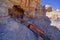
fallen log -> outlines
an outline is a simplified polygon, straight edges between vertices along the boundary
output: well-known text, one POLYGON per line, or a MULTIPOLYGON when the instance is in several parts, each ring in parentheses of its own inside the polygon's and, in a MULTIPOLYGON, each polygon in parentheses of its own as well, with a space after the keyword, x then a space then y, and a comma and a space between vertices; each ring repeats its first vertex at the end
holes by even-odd
POLYGON ((36 28, 38 27, 34 25, 23 19, 19 18, 18 20, 19 20, 26 26, 31 30, 42 37, 43 39, 44 40, 51 40, 48 35, 45 34, 44 31, 40 30, 42 29, 36 28))
POLYGON ((23 19, 23 15, 24 15, 24 10, 22 9, 17 7, 17 6, 13 6, 13 9, 15 9, 15 10, 9 9, 8 11, 9 11, 9 14, 12 18, 15 18, 20 21, 19 22, 23 23, 26 26, 31 30, 42 37, 43 38, 43 40, 52 40, 49 38, 49 36, 44 33, 44 31, 41 30, 41 29, 37 28, 38 27, 28 22, 29 22, 23 19), (18 11, 17 9, 19 9, 18 11), (20 16, 22 16, 20 17, 20 16), (16 9, 15 8, 16 8, 16 9), (22 15, 21 14, 22 14, 22 15))

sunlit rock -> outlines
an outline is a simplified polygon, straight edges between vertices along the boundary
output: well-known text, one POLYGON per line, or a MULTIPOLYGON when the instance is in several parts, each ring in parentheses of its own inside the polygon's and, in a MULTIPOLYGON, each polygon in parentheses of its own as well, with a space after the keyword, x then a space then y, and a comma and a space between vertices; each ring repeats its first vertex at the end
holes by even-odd
POLYGON ((57 26, 57 29, 58 27, 60 31, 60 11, 54 10, 50 11, 52 12, 46 12, 46 17, 47 15, 48 19, 49 17, 52 22, 51 25, 57 26))
POLYGON ((52 7, 49 5, 45 5, 45 7, 46 11, 50 11, 48 12, 52 11, 52 7))

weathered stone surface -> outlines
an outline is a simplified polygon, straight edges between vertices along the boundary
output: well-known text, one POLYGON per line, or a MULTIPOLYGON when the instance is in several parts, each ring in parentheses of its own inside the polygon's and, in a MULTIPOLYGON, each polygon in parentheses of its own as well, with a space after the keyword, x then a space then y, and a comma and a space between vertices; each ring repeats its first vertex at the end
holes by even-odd
POLYGON ((18 5, 26 11, 31 10, 35 10, 36 7, 40 5, 39 2, 41 1, 37 0, 8 0, 15 5, 18 5))
POLYGON ((49 12, 52 11, 52 7, 49 5, 45 5, 46 12, 47 11, 49 12))
POLYGON ((57 29, 58 27, 60 31, 60 11, 54 10, 50 12, 46 12, 46 16, 50 18, 52 22, 51 25, 57 26, 57 29))
MULTIPOLYGON (((7 0, 0 0, 0 40, 43 40, 43 38, 40 37, 40 36, 31 31, 31 30, 26 27, 25 25, 23 25, 22 23, 18 22, 19 21, 12 18, 10 16, 7 16, 7 17, 2 17, 8 15, 8 8, 14 6, 11 4, 9 5, 9 2, 7 0), (6 1, 7 1, 7 2, 6 1), (8 2, 8 3, 7 2, 8 2), (7 4, 6 4, 7 3, 7 4), (9 5, 9 6, 8 5, 9 5), (11 5, 11 6, 10 5, 11 5)), ((38 28, 41 28, 45 32, 47 36, 48 35, 49 37, 52 38, 53 40, 60 40, 60 30, 57 28, 57 26, 55 27, 55 26, 51 26, 50 23, 51 23, 50 19, 47 16, 41 17, 40 14, 36 14, 35 16, 36 16, 36 18, 28 18, 28 17, 24 17, 24 19, 37 26, 38 28), (45 17, 45 18, 44 18, 45 17)))
POLYGON ((39 12, 40 8, 40 0, 9 0, 9 2, 10 2, 14 5, 19 5, 23 10, 24 8, 25 14, 25 16, 33 18, 35 17, 37 13, 41 13, 39 12), (28 15, 27 16, 27 14, 28 14, 28 15))

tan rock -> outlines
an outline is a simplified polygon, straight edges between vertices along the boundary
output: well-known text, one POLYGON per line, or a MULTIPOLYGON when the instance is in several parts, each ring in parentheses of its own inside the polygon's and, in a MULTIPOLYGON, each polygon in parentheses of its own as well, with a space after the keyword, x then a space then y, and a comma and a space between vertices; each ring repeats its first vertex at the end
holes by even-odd
POLYGON ((23 10, 24 8, 25 14, 25 16, 32 17, 34 18, 38 12, 39 14, 40 12, 39 13, 40 9, 40 0, 9 0, 12 4, 17 5, 19 5, 23 10))
POLYGON ((8 0, 11 2, 15 5, 20 5, 21 7, 22 8, 26 11, 31 10, 35 10, 35 8, 39 5, 41 4, 39 2, 41 1, 37 0, 8 0))
POLYGON ((47 15, 50 19, 57 20, 55 19, 60 18, 60 12, 58 11, 54 11, 50 12, 46 12, 46 17, 47 15))
POLYGON ((46 12, 47 11, 49 12, 52 11, 52 7, 49 5, 45 5, 46 12))

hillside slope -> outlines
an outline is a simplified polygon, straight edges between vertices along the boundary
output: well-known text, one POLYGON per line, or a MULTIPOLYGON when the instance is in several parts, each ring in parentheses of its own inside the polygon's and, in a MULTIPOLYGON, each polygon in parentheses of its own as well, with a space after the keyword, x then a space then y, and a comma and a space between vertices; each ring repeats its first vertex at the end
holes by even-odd
MULTIPOLYGON (((12 7, 13 4, 11 3, 8 0, 0 0, 0 40, 43 40, 43 38, 40 37, 41 37, 26 27, 25 25, 23 25, 21 22, 18 22, 18 20, 16 20, 10 17, 10 16, 7 16, 8 15, 8 9, 9 7, 12 7), (6 17, 4 17, 5 15, 6 17)), ((36 16, 36 18, 28 18, 28 17, 24 17, 25 20, 27 20, 29 22, 35 25, 39 28, 42 29, 45 32, 46 35, 48 35, 52 40, 60 40, 60 30, 59 30, 59 27, 60 25, 58 25, 59 24, 60 18, 57 19, 55 19, 56 17, 53 18, 52 15, 51 18, 49 17, 50 14, 46 16, 46 15, 45 16, 40 16, 40 13, 39 14, 37 14, 38 16, 36 16), (52 21, 52 26, 50 25, 52 21), (56 22, 56 24, 54 24, 56 22), (48 17, 47 16, 48 16, 48 17), (54 19, 55 19, 55 20, 54 19), (55 26, 56 25, 56 26, 55 26), (58 25, 58 26, 57 25, 58 25)), ((56 16, 59 17, 59 16, 56 16)), ((55 15, 55 14, 54 14, 55 15)), ((56 14, 57 15, 57 14, 56 14)), ((59 14, 58 14, 59 15, 59 14)))

